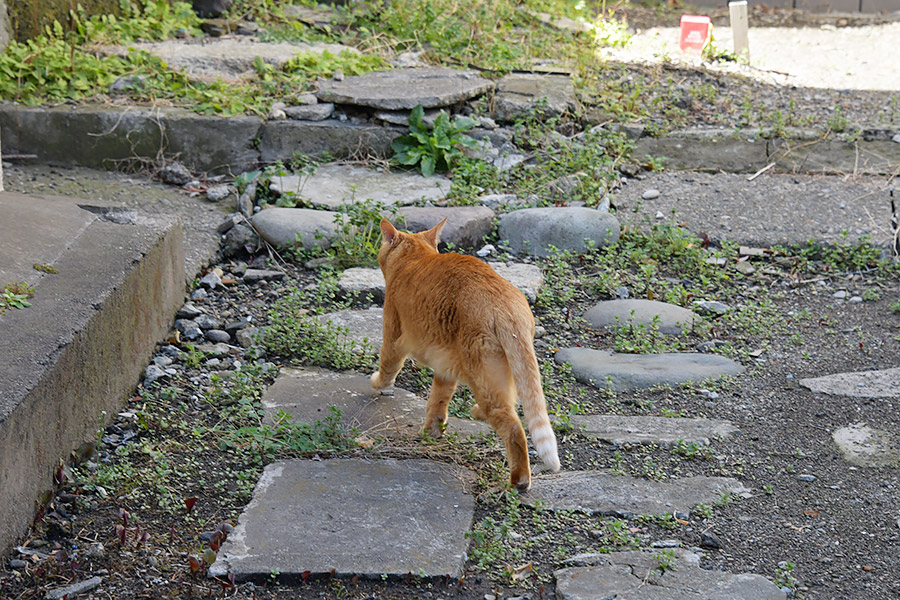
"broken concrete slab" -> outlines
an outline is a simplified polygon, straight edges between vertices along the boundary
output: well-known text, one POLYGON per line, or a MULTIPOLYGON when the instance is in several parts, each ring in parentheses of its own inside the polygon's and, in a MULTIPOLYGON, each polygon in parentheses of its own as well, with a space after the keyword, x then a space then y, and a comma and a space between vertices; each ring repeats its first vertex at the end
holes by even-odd
POLYGON ((363 75, 346 77, 341 81, 329 80, 320 82, 317 96, 320 101, 371 107, 384 110, 410 110, 421 104, 424 108, 443 107, 476 97, 493 89, 494 83, 473 71, 461 71, 444 67, 426 67, 422 68, 405 68, 374 72, 363 75))
POLYGON ((499 235, 502 240, 507 240, 512 251, 539 256, 548 256, 552 253, 551 246, 564 251, 585 252, 590 244, 598 248, 607 246, 618 240, 620 229, 618 220, 608 212, 582 207, 548 207, 516 210, 502 216, 499 225, 499 235))
POLYGON ((314 157, 329 155, 331 159, 356 156, 361 154, 384 158, 393 155, 391 144, 394 138, 409 131, 405 128, 387 127, 364 124, 356 124, 330 119, 322 121, 300 121, 291 119, 278 121, 272 120, 265 122, 258 137, 259 143, 259 160, 264 163, 272 163, 280 160, 286 161, 297 154, 314 157))
POLYGON ((0 318, 0 426, 0 551, 8 547, 33 519, 34 501, 51 485, 53 472, 74 447, 94 437, 103 412, 114 415, 137 384, 157 343, 169 331, 174 314, 182 304, 185 281, 183 239, 179 224, 169 219, 141 217, 136 211, 92 206, 89 200, 0 192, 0 271, 3 284, 23 280, 35 290, 29 308, 7 310, 0 318), (31 268, 34 263, 48 263, 57 273, 42 273, 31 268))
POLYGON ((342 293, 349 296, 363 296, 371 295, 372 301, 382 305, 384 301, 386 283, 381 269, 358 267, 354 267, 346 269, 342 272, 338 282, 338 286, 342 293))
POLYGON ((711 504, 719 500, 726 494, 736 494, 743 497, 749 497, 750 491, 734 478, 695 476, 660 482, 626 476, 614 475, 600 471, 570 471, 556 474, 540 474, 534 478, 532 487, 528 494, 523 496, 523 502, 532 506, 539 502, 548 510, 572 510, 593 514, 608 515, 629 518, 640 515, 689 515, 691 508, 699 504, 711 504))
POLYGON ((332 208, 364 200, 373 200, 388 206, 396 204, 410 204, 420 201, 435 201, 443 198, 450 192, 450 180, 442 176, 426 177, 416 173, 383 171, 352 165, 331 164, 319 166, 312 175, 290 175, 273 177, 270 186, 270 190, 280 195, 292 194, 309 202, 316 207, 332 208))
POLYGON ((505 279, 511 283, 523 293, 531 304, 535 303, 539 292, 544 280, 543 274, 540 268, 535 265, 522 263, 505 262, 489 262, 488 264, 500 275, 505 279))
POLYGON ((430 229, 446 217, 447 221, 439 237, 443 248, 448 244, 463 248, 475 248, 483 245, 483 238, 491 233, 495 214, 491 209, 481 206, 464 206, 460 207, 406 207, 399 210, 403 220, 401 226, 403 230, 414 233, 430 229))
POLYGON ((801 385, 817 393, 823 393, 836 396, 842 396, 860 398, 900 398, 900 367, 890 369, 842 373, 814 378, 807 378, 800 381, 801 385))
POLYGON ((499 80, 494 100, 494 118, 503 121, 512 121, 527 114, 535 109, 545 116, 555 116, 577 110, 578 104, 573 82, 569 76, 520 73, 508 74, 499 80))
POLYGON ((572 423, 577 427, 582 428, 584 434, 617 445, 626 443, 655 444, 664 448, 669 448, 680 442, 690 444, 709 445, 710 440, 722 438, 738 430, 730 421, 701 418, 674 418, 654 416, 584 415, 572 416, 572 423))
POLYGON ((251 222, 261 237, 267 242, 278 248, 293 248, 301 245, 306 250, 317 248, 329 248, 332 239, 339 235, 339 226, 334 219, 343 216, 338 213, 311 209, 272 207, 261 211, 252 216, 251 222))
POLYGON ((557 600, 600 600, 610 598, 618 600, 700 600, 713 599, 746 600, 783 600, 787 597, 784 591, 761 575, 741 573, 737 574, 700 568, 700 555, 677 548, 669 550, 667 555, 651 550, 620 552, 599 555, 596 566, 567 568, 555 572, 557 600), (665 570, 660 569, 661 559, 669 563, 665 570))
POLYGON ((357 349, 364 350, 367 346, 375 353, 379 352, 382 343, 383 327, 383 308, 371 308, 367 310, 346 310, 329 313, 317 316, 322 323, 330 323, 339 329, 338 335, 354 342, 357 349))
POLYGON ((206 81, 224 80, 235 81, 256 76, 254 61, 258 58, 279 70, 300 52, 321 54, 326 51, 336 56, 343 52, 359 53, 356 49, 338 44, 314 43, 262 42, 249 37, 237 37, 205 38, 195 43, 178 39, 155 42, 136 42, 127 46, 108 47, 101 50, 110 55, 127 55, 131 48, 151 54, 164 60, 171 69, 181 70, 192 79, 206 81))
POLYGON ((657 301, 642 299, 624 299, 616 300, 600 301, 582 316, 596 329, 608 329, 615 326, 642 325, 647 328, 657 326, 660 333, 671 335, 680 335, 692 330, 694 323, 700 319, 691 310, 675 305, 657 301))
POLYGON ((745 369, 738 363, 720 355, 691 353, 668 353, 647 355, 621 354, 584 348, 565 348, 556 353, 555 360, 560 364, 569 363, 577 380, 601 389, 611 389, 617 391, 631 391, 661 385, 673 386, 690 382, 699 382, 709 378, 741 374, 745 369))
MULTIPOLYGON (((331 407, 341 410, 343 423, 349 428, 356 428, 363 434, 369 436, 402 437, 418 437, 424 427, 426 400, 400 388, 394 388, 394 396, 387 396, 376 390, 372 389, 367 375, 341 373, 315 368, 285 368, 264 394, 262 401, 266 421, 271 423, 278 411, 284 411, 296 420, 310 424, 324 420, 332 415, 331 407)), ((490 428, 486 424, 472 420, 449 417, 447 432, 465 435, 476 435, 489 432, 490 428)))
POLYGON ((894 434, 873 428, 864 423, 856 423, 835 430, 832 435, 834 441, 847 461, 854 465, 866 467, 895 467, 900 466, 900 441, 894 434))
POLYGON ((222 577, 234 576, 236 580, 266 580, 275 572, 280 579, 295 582, 307 570, 313 577, 327 575, 369 578, 416 576, 426 578, 462 576, 468 544, 466 534, 473 520, 474 498, 466 492, 470 473, 458 467, 426 460, 393 460, 332 459, 321 461, 294 460, 277 462, 267 466, 255 489, 253 498, 239 518, 238 524, 221 548, 218 559, 209 570, 210 575, 222 577))

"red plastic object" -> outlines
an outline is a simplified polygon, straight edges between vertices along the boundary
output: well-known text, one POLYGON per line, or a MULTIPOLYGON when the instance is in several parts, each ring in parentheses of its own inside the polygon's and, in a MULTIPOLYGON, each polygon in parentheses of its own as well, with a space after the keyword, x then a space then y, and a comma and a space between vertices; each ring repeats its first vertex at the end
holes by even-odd
POLYGON ((681 20, 681 24, 680 47, 682 51, 700 53, 707 41, 711 33, 712 27, 710 18, 706 16, 682 15, 681 20))

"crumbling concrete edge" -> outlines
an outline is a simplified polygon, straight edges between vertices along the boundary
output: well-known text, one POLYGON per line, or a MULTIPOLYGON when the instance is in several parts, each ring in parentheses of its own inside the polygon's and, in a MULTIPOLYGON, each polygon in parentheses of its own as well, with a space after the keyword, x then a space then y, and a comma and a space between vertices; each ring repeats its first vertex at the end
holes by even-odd
MULTIPOLYGON (((116 413, 133 390, 158 341, 168 333, 175 312, 183 301, 185 279, 183 237, 180 223, 162 219, 153 231, 154 238, 130 264, 121 281, 114 283, 106 297, 99 299, 87 324, 74 332, 71 339, 61 341, 61 347, 47 358, 47 365, 33 365, 45 372, 0 425, 0 472, 4 483, 0 487, 0 552, 8 550, 33 521, 42 495, 52 488, 54 473, 79 445, 94 438, 105 410, 107 417, 116 413)), ((94 252, 103 244, 104 232, 99 230, 96 239, 82 239, 86 252, 94 252)), ((40 288, 41 293, 53 294, 64 293, 65 279, 53 283, 61 289, 40 288)))

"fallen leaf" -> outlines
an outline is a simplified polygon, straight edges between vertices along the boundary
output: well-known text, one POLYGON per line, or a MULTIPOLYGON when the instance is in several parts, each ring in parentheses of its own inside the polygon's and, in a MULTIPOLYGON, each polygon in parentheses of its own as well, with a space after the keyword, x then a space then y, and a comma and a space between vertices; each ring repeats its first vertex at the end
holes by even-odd
POLYGON ((370 438, 364 435, 356 438, 354 440, 360 447, 365 448, 369 448, 373 446, 375 442, 370 438))
POLYGON ((820 511, 816 509, 811 509, 809 510, 805 510, 804 509, 803 514, 810 517, 814 517, 818 515, 820 511))
POLYGON ((188 513, 190 513, 192 510, 195 504, 198 499, 197 497, 190 497, 184 499, 184 503, 186 507, 188 513))
POLYGON ((508 565, 505 567, 507 572, 510 576, 511 581, 515 582, 525 578, 534 571, 532 563, 528 563, 515 568, 508 565))
POLYGON ((689 525, 690 523, 689 521, 680 519, 676 517, 673 519, 678 523, 684 525, 689 525))
POLYGON ((194 573, 198 572, 202 567, 201 563, 197 559, 193 557, 189 557, 188 559, 191 572, 194 573))

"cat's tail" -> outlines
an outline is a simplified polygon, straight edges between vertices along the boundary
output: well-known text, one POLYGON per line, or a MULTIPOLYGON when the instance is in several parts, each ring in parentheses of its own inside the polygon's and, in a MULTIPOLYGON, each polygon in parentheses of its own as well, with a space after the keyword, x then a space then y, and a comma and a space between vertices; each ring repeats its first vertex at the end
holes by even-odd
POLYGON ((550 422, 543 393, 540 373, 533 348, 532 336, 523 332, 504 328, 500 336, 522 406, 529 432, 536 451, 543 463, 553 471, 560 471, 560 462, 558 456, 557 442, 550 422))

